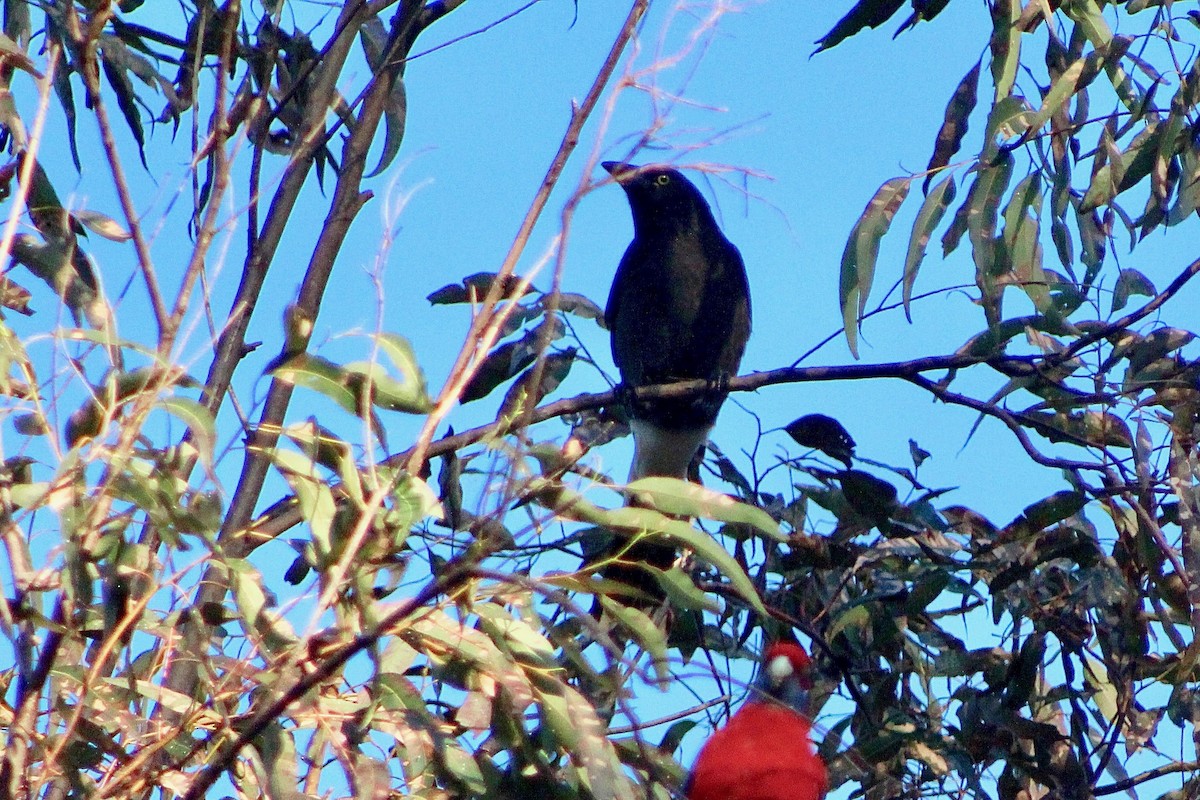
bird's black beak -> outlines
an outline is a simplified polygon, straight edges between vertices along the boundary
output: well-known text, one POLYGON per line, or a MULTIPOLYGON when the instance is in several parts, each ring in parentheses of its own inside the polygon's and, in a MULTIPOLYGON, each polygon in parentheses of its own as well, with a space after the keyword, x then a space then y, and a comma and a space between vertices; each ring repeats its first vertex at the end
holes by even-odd
POLYGON ((616 161, 604 161, 601 165, 605 170, 609 172, 618 183, 623 185, 630 181, 637 173, 638 168, 634 165, 628 163, 616 161))

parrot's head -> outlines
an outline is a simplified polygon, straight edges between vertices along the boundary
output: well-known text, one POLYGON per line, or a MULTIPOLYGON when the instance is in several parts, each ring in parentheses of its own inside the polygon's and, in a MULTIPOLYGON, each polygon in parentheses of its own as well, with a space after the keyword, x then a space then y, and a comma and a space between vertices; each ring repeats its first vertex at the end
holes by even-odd
POLYGON ((756 687, 762 700, 769 698, 786 705, 803 715, 808 714, 808 694, 812 686, 811 673, 811 659, 801 646, 793 642, 777 642, 769 647, 765 653, 756 687))

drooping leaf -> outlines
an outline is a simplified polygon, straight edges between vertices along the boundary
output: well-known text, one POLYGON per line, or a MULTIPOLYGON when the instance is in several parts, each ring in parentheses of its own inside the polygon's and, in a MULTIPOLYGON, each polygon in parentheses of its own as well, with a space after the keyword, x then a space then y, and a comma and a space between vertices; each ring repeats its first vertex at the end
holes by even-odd
POLYGON ((858 359, 857 344, 858 320, 865 306, 873 281, 880 241, 890 226, 891 222, 911 187, 912 178, 893 178, 884 183, 877 191, 852 230, 842 257, 840 280, 840 300, 847 343, 854 357, 858 359))
POLYGON ((1078 30, 1096 50, 1110 56, 1105 61, 1105 70, 1119 98, 1128 110, 1132 111, 1139 104, 1139 97, 1131 79, 1121 66, 1120 58, 1128 48, 1128 44, 1114 46, 1114 36, 1099 4, 1090 1, 1062 3, 1061 10, 1076 23, 1078 30))
POLYGON ((929 185, 937 171, 947 166, 953 155, 959 151, 964 137, 968 130, 969 117, 976 105, 978 84, 981 68, 981 61, 977 61, 959 83, 945 109, 944 120, 937 134, 933 153, 927 166, 927 174, 923 182, 922 192, 927 194, 929 185))
POLYGON ((149 169, 145 156, 145 135, 140 110, 133 85, 125 71, 106 58, 101 58, 101 64, 106 78, 117 99, 118 106, 137 145, 143 167, 149 169))
POLYGON ((538 404, 548 395, 553 392, 568 375, 575 361, 576 348, 568 348, 562 352, 552 353, 545 358, 540 372, 536 365, 527 370, 510 388, 501 404, 499 417, 511 418, 538 404))
POLYGON ((999 205, 1006 190, 1013 171, 1014 161, 1011 153, 1005 152, 995 162, 979 173, 968 194, 967 228, 972 246, 972 254, 976 267, 976 282, 981 292, 981 301, 989 324, 994 325, 1000 320, 1000 288, 997 283, 997 278, 1008 270, 1006 261, 998 251, 995 234, 999 205))
POLYGON ((1115 313, 1126 306, 1131 295, 1140 295, 1150 297, 1156 296, 1157 292, 1152 282, 1143 273, 1133 269, 1122 269, 1119 275, 1113 290, 1111 312, 1115 313))
POLYGON ((1109 162, 1096 172, 1080 203, 1080 213, 1087 212, 1109 203, 1119 194, 1135 186, 1151 173, 1156 160, 1163 131, 1163 125, 1153 125, 1139 133, 1125 150, 1121 152, 1119 162, 1110 157, 1109 162))
POLYGON ((1026 507, 1020 516, 1010 524, 1009 528, 1020 526, 1032 532, 1040 531, 1057 524, 1078 513, 1086 505, 1087 499, 1082 494, 1072 491, 1062 491, 1040 500, 1026 507))
POLYGON ((571 314, 580 318, 596 320, 601 327, 605 327, 604 312, 602 308, 590 299, 582 295, 574 293, 561 293, 558 295, 557 306, 559 311, 571 314))
POLYGON ((627 506, 611 510, 600 509, 581 495, 565 487, 559 487, 552 496, 555 511, 563 517, 637 535, 652 532, 668 543, 689 548, 729 580, 732 589, 758 613, 766 613, 753 583, 739 564, 720 543, 707 533, 693 527, 685 521, 672 518, 652 509, 627 506))
POLYGON ((395 381, 388 380, 386 395, 377 385, 375 403, 383 408, 410 413, 425 413, 432 408, 432 401, 428 396, 426 379, 410 342, 404 337, 394 334, 384 333, 375 338, 379 348, 399 374, 399 379, 395 381))
POLYGON ((1027 412, 1019 416, 1020 421, 1051 441, 1098 447, 1110 447, 1133 448, 1133 436, 1124 420, 1112 414, 1098 411, 1079 412, 1027 412))
POLYGON ((912 319, 910 307, 913 289, 920 266, 925 256, 928 243, 934 231, 940 223, 957 192, 953 175, 947 175, 925 198, 914 222, 905 261, 902 291, 903 303, 906 317, 911 323, 912 319))
POLYGON ((132 234, 112 218, 99 212, 87 210, 77 210, 72 212, 72 216, 90 230, 109 240, 117 242, 127 241, 132 238, 132 234))
POLYGON ((990 42, 991 58, 991 69, 995 91, 995 102, 999 101, 1010 96, 1015 82, 1020 61, 1020 42, 1022 33, 1017 24, 1022 8, 1020 0, 993 0, 991 7, 993 26, 993 31, 990 42))

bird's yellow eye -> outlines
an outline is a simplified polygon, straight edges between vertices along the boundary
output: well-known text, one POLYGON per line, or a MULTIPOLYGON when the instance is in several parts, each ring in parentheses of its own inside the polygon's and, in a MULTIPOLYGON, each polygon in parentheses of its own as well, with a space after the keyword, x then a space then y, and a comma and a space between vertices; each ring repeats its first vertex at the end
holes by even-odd
POLYGON ((658 186, 665 186, 670 183, 671 177, 665 174, 661 174, 656 177, 655 181, 658 186))

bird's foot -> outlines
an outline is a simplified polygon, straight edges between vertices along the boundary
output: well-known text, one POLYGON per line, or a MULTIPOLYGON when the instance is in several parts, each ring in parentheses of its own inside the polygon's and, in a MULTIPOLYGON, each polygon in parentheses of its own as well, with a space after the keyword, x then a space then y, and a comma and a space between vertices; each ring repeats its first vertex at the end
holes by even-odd
POLYGON ((715 395, 722 398, 729 393, 730 389, 731 377, 728 372, 722 371, 709 381, 706 391, 711 394, 715 395))
POLYGON ((616 400, 618 404, 627 409, 632 408, 637 400, 637 392, 636 387, 623 382, 614 387, 613 392, 616 400))

